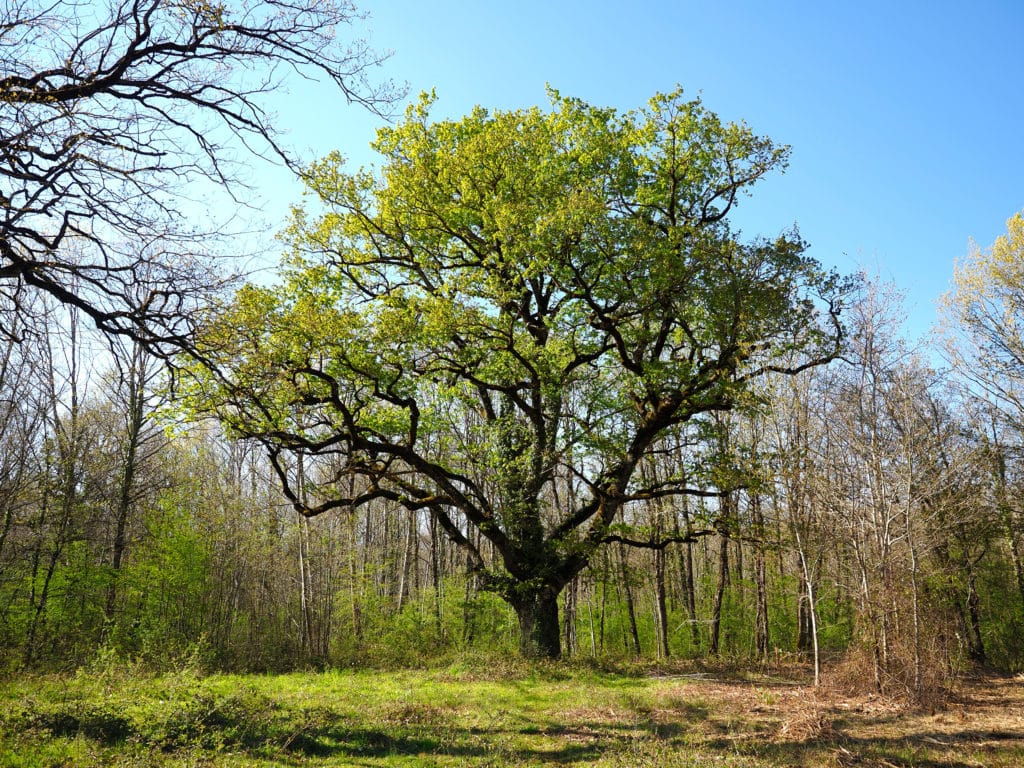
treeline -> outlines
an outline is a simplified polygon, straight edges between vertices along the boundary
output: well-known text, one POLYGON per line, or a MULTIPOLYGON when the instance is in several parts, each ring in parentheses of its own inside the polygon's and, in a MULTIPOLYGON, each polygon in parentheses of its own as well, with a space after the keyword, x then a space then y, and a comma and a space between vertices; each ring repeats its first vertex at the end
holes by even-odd
MULTIPOLYGON (((564 592, 561 604, 563 647, 572 656, 671 658, 724 657, 752 664, 799 657, 866 676, 881 690, 921 697, 970 664, 1024 670, 1024 583, 1020 456, 1011 426, 985 398, 973 397, 898 339, 898 300, 874 288, 849 312, 850 342, 844 359, 796 377, 776 378, 746 407, 691 424, 668 440, 643 468, 649 479, 693 473, 693 494, 628 504, 601 554, 564 592)), ((268 670, 347 664, 415 664, 472 650, 513 654, 519 633, 515 615, 505 602, 481 588, 480 574, 427 511, 410 512, 381 501, 359 510, 302 518, 285 503, 264 456, 251 445, 226 438, 210 425, 178 422, 164 368, 136 347, 86 335, 74 314, 50 309, 52 334, 38 338, 13 326, 5 338, 0 378, 0 641, 6 668, 74 669, 104 649, 160 666, 197 653, 210 668, 268 670)), ((553 486, 554 503, 572 504, 571 477, 553 486)))

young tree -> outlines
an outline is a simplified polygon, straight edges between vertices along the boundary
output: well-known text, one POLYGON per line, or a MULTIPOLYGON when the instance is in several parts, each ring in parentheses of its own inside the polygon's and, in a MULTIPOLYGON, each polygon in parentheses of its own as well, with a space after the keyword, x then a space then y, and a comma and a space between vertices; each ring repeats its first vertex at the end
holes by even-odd
POLYGON ((1007 221, 1007 233, 999 237, 988 251, 973 247, 968 258, 956 266, 952 290, 944 297, 947 325, 948 353, 963 373, 1004 407, 1004 411, 1020 420, 1024 410, 1024 339, 1020 327, 1024 312, 1024 213, 1017 213, 1007 221))
POLYGON ((700 414, 728 410, 744 399, 748 384, 772 371, 791 373, 831 360, 841 335, 837 312, 847 284, 806 256, 797 233, 743 244, 730 229, 727 217, 739 198, 760 177, 785 165, 788 152, 740 124, 728 124, 678 92, 655 96, 645 109, 622 114, 552 93, 552 108, 491 113, 479 107, 462 120, 430 122, 426 96, 397 126, 378 133, 381 173, 345 173, 336 154, 308 169, 308 186, 326 209, 319 215, 298 209, 286 237, 292 248, 287 280, 278 288, 247 287, 209 323, 200 350, 213 367, 196 373, 195 406, 222 418, 236 434, 264 442, 290 501, 305 516, 384 500, 409 510, 426 510, 482 571, 487 566, 471 530, 493 545, 497 561, 484 578, 517 612, 524 654, 559 656, 558 595, 613 534, 613 523, 626 504, 687 493, 678 476, 646 481, 637 468, 666 435, 700 414), (553 491, 557 476, 577 477, 582 498, 560 506, 553 491), (305 498, 286 468, 285 451, 305 458, 305 498))
POLYGON ((53 2, 14 0, 0 8, 0 298, 28 311, 30 293, 42 292, 88 315, 102 330, 154 342, 180 342, 188 331, 188 316, 198 298, 215 285, 209 262, 197 257, 215 233, 197 223, 188 201, 218 186, 240 193, 237 147, 293 165, 262 98, 277 89, 285 72, 293 69, 332 82, 348 99, 374 108, 388 100, 389 88, 372 88, 364 74, 379 58, 361 44, 348 44, 337 31, 359 18, 350 4, 304 0, 110 0, 106 2, 53 2))
POLYGON ((995 418, 988 431, 989 454, 993 464, 997 501, 1014 565, 1020 596, 1024 603, 1024 513, 1006 492, 1008 464, 1014 464, 1024 442, 1024 332, 1021 327, 1024 317, 1024 213, 1017 213, 1007 221, 1007 233, 998 238, 990 249, 973 248, 968 258, 956 267, 952 289, 945 297, 947 351, 956 371, 966 381, 982 412, 990 411, 995 418))

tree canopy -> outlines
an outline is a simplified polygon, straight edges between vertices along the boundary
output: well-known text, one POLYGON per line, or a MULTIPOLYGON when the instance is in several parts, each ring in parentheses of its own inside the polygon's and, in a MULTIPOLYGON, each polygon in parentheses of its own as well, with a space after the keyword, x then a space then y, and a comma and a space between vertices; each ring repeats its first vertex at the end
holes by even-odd
POLYGON ((808 257, 796 231, 744 243, 729 225, 729 214, 758 179, 785 166, 789 151, 740 123, 727 123, 679 91, 656 95, 643 109, 622 113, 550 92, 551 107, 492 112, 479 107, 461 120, 430 120, 431 97, 423 97, 397 125, 378 133, 379 170, 346 171, 338 154, 313 164, 304 175, 316 205, 297 209, 284 238, 289 248, 284 282, 275 287, 248 286, 209 320, 200 347, 208 366, 196 370, 191 394, 195 408, 218 415, 234 433, 264 443, 289 499, 306 516, 378 502, 429 512, 518 613, 524 653, 559 655, 557 595, 611 536, 622 509, 635 502, 701 492, 687 484, 685 474, 656 476, 638 470, 669 436, 702 415, 751 403, 751 384, 770 372, 793 373, 832 359, 843 336, 838 313, 849 284, 808 257), (484 543, 496 552, 496 566, 488 567, 484 543))
POLYGON ((1001 405, 1019 428, 1024 408, 1024 333, 1020 325, 1024 316, 1024 214, 1017 213, 1007 221, 1007 231, 986 251, 974 245, 967 259, 956 265, 952 289, 945 297, 946 318, 951 321, 952 343, 947 348, 964 373, 1001 405))

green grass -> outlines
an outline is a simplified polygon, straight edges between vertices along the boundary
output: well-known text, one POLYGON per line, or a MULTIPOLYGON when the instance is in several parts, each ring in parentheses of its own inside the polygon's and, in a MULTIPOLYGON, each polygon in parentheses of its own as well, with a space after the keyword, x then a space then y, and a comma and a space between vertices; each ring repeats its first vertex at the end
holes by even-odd
POLYGON ((724 690, 677 678, 656 678, 564 666, 507 664, 497 669, 460 665, 434 671, 346 671, 268 676, 215 675, 204 677, 188 671, 159 677, 109 669, 63 677, 21 677, 0 684, 0 766, 27 766, 632 766, 927 765, 1024 765, 1024 743, 1006 739, 954 755, 929 741, 899 739, 899 735, 858 736, 855 728, 791 739, 780 738, 786 705, 771 686, 739 681, 724 690), (727 698, 735 690, 742 701, 727 698), (861 762, 843 761, 855 754, 861 762))

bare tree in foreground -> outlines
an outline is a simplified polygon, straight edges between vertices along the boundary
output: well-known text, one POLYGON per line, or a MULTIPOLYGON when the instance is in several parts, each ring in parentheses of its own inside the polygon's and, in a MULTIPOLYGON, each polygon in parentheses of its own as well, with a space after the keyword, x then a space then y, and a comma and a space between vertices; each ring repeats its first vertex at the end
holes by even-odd
POLYGON ((292 73, 321 79, 335 86, 347 100, 377 110, 394 95, 390 86, 373 86, 365 75, 381 58, 361 42, 351 42, 343 31, 361 18, 351 3, 314 0, 111 0, 107 2, 9 0, 0 11, 0 303, 28 308, 28 295, 40 291, 82 311, 104 332, 129 336, 157 346, 186 339, 190 309, 215 283, 209 260, 202 258, 213 232, 196 224, 196 195, 213 184, 233 195, 240 190, 241 150, 295 166, 279 139, 265 100, 292 73))

